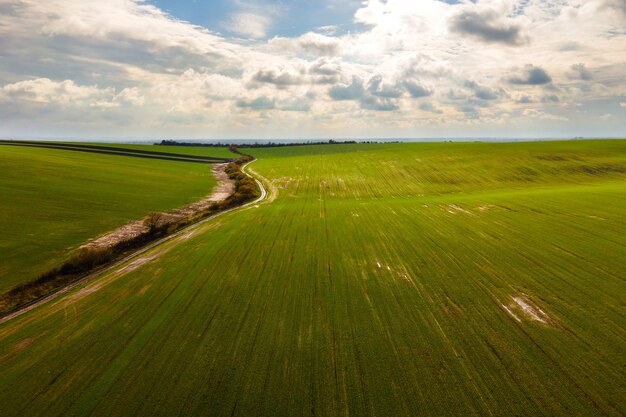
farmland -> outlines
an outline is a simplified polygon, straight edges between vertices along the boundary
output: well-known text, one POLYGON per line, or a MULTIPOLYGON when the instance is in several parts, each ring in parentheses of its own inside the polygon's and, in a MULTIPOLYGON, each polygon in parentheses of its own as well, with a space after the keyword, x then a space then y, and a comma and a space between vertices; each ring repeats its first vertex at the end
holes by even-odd
POLYGON ((166 210, 178 207, 207 195, 216 183, 207 165, 143 159, 122 156, 81 153, 63 150, 0 146, 0 200, 2 204, 0 211, 0 228, 3 234, 0 244, 0 292, 35 278, 40 274, 59 264, 72 250, 88 239, 122 225, 128 221, 139 219, 151 211, 166 210))
MULTIPOLYGON (((265 179, 272 195, 265 203, 223 216, 32 312, 0 326, 0 415, 105 415, 285 415, 395 415, 624 415, 626 345, 625 315, 626 291, 626 140, 497 144, 477 143, 339 145, 254 150, 253 170, 265 179)), ((195 180, 207 180, 189 163, 186 180, 157 195, 163 206, 193 195, 195 180)), ((101 194, 131 196, 122 180, 132 176, 115 170, 101 194)), ((134 200, 127 207, 146 212, 147 203, 134 200)), ((165 171, 180 176, 179 168, 162 162, 165 171)), ((86 164, 84 155, 61 155, 86 164)), ((15 187, 19 178, 1 179, 15 187)), ((87 184, 76 183, 77 192, 84 192, 87 184)), ((44 165, 51 151, 40 153, 44 165)), ((35 160, 40 150, 28 150, 35 160)))
POLYGON ((61 142, 69 145, 74 144, 94 146, 114 146, 123 149, 160 152, 184 154, 189 155, 206 156, 222 158, 233 158, 233 153, 226 147, 201 147, 179 146, 161 146, 142 144, 116 144, 114 145, 95 142, 61 142))

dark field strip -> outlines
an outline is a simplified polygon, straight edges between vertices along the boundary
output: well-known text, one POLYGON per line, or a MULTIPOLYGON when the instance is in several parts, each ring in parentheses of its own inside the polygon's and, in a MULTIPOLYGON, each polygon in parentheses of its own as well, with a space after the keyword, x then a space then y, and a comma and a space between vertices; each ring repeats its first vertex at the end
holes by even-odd
POLYGON ((624 415, 626 331, 625 323, 626 179, 618 173, 582 174, 575 167, 623 164, 626 147, 621 143, 498 146, 485 147, 493 160, 473 159, 475 147, 399 146, 391 153, 383 147, 321 155, 310 150, 264 151, 254 169, 272 180, 280 195, 272 203, 224 217, 180 245, 154 250, 144 265, 111 274, 39 310, 0 326, 0 415, 100 416, 157 415, 266 416, 443 416, 571 416, 624 415), (468 192, 455 192, 439 181, 445 168, 463 175, 468 192), (544 157, 547 148, 578 157, 564 168, 556 157, 539 170, 536 155, 544 157), (548 321, 538 321, 514 307, 516 297, 543 311, 548 321), (525 166, 537 170, 533 181, 508 182, 525 166), (502 164, 499 170, 482 171, 483 164, 502 164))
POLYGON ((69 145, 32 142, 0 141, 0 145, 19 146, 66 150, 72 151, 101 154, 120 156, 124 156, 141 158, 180 162, 203 163, 217 163, 226 162, 230 160, 226 158, 216 158, 190 155, 166 153, 136 150, 132 150, 121 148, 105 147, 82 145, 69 145))
POLYGON ((112 144, 89 142, 59 142, 65 144, 74 145, 76 144, 94 146, 113 146, 117 148, 147 151, 161 152, 199 156, 205 156, 215 158, 233 159, 234 155, 228 148, 224 147, 180 146, 166 146, 143 144, 124 144, 118 143, 112 144))
MULTIPOLYGON (((58 146, 66 146, 80 148, 101 150, 102 149, 120 152, 153 155, 162 156, 160 155, 168 156, 209 161, 219 160, 224 161, 229 161, 234 158, 226 158, 207 156, 185 154, 156 151, 150 151, 138 149, 133 149, 125 147, 116 147, 101 145, 90 145, 71 143, 53 143, 58 146)), ((42 142, 27 142, 32 143, 40 144, 42 142)))

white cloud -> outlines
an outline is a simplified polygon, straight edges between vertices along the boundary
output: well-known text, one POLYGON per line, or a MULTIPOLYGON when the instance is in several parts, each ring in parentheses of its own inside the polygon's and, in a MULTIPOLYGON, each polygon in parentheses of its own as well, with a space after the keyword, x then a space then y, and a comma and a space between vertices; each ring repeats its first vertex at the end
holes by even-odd
POLYGON ((450 29, 455 32, 468 36, 485 43, 498 43, 511 46, 520 46, 527 42, 527 37, 523 32, 522 24, 515 20, 522 20, 509 18, 501 11, 491 8, 480 7, 481 3, 476 4, 467 4, 465 8, 459 13, 453 16, 450 22, 450 29))
MULTIPOLYGON (((121 119, 145 132, 166 132, 169 126, 177 136, 241 130, 235 136, 255 136, 257 125, 270 132, 296 131, 305 136, 350 135, 362 129, 366 134, 377 134, 367 129, 377 125, 386 136, 418 133, 414 120, 420 120, 420 129, 432 122, 451 130, 439 134, 463 133, 470 126, 524 122, 529 129, 540 119, 570 129, 564 120, 591 121, 617 103, 624 108, 626 55, 620 2, 609 0, 481 0, 451 4, 436 0, 365 0, 353 18, 360 29, 340 36, 333 26, 293 37, 280 36, 265 40, 283 11, 270 5, 264 11, 258 2, 236 1, 239 9, 224 25, 238 37, 230 37, 178 20, 145 1, 121 0, 90 2, 71 0, 0 0, 0 51, 0 120, 5 127, 12 114, 33 112, 36 106, 55 107, 55 126, 79 118, 81 111, 100 111, 111 121, 121 119), (61 109, 72 106, 72 112, 61 109)), ((612 118, 611 125, 626 130, 625 122, 612 118)), ((45 122, 47 116, 31 113, 45 122)))
POLYGON ((228 30, 237 34, 247 36, 254 38, 264 38, 267 34, 267 32, 272 23, 272 19, 268 16, 246 12, 242 12, 233 14, 225 25, 228 30))
POLYGON ((167 77, 147 89, 146 93, 153 103, 166 109, 168 113, 174 112, 192 115, 205 112, 210 108, 214 102, 222 102, 239 98, 245 95, 245 89, 239 80, 222 75, 205 72, 200 72, 190 69, 179 75, 167 77))
POLYGON ((527 117, 541 119, 539 120, 556 121, 566 121, 570 120, 567 117, 555 115, 553 114, 547 113, 543 111, 535 109, 527 109, 523 111, 523 115, 527 117))
POLYGON ((199 53, 224 53, 220 48, 222 40, 207 30, 172 18, 158 8, 142 1, 122 0, 111 0, 104 2, 89 2, 65 0, 49 0, 45 2, 34 0, 23 0, 19 2, 8 0, 3 2, 15 5, 16 13, 1 27, 6 31, 24 33, 24 29, 35 29, 30 33, 49 38, 63 36, 104 41, 137 41, 148 42, 159 47, 179 47, 199 53))
POLYGON ((117 95, 117 99, 122 102, 130 104, 136 106, 142 106, 145 102, 145 98, 137 87, 131 88, 126 88, 117 95))
POLYGON ((81 86, 77 85, 71 80, 67 80, 58 82, 45 78, 21 81, 16 83, 6 85, 0 88, 0 100, 7 101, 24 101, 33 103, 44 104, 79 105, 87 102, 93 104, 100 102, 107 98, 112 100, 116 91, 112 88, 107 88, 101 89, 96 86, 81 86))
POLYGON ((117 93, 113 87, 100 88, 96 85, 90 86, 77 85, 73 80, 54 81, 47 78, 38 78, 40 79, 27 80, 5 85, 0 88, 0 102, 13 103, 18 106, 22 103, 38 106, 57 106, 77 108, 84 107, 107 109, 116 108, 122 106, 142 106, 145 102, 145 98, 137 87, 127 88, 117 93))
POLYGON ((309 32, 296 38, 275 37, 269 41, 269 45, 273 47, 275 51, 291 51, 295 53, 300 53, 307 54, 319 57, 324 56, 336 56, 341 52, 342 44, 340 38, 309 32))

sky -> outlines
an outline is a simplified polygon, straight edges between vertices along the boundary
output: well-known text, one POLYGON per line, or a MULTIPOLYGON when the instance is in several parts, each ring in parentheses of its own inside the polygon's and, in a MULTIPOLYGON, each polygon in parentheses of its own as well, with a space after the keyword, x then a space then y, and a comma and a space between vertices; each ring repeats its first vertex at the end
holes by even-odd
POLYGON ((443 138, 525 138, 626 137, 626 0, 281 0, 106 0, 0 0, 0 138, 132 139, 172 139, 443 138))

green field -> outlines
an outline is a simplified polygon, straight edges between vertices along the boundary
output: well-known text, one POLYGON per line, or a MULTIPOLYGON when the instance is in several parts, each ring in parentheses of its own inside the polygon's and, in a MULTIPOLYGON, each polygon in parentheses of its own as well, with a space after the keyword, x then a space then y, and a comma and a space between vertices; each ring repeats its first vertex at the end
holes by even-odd
POLYGON ((94 142, 61 142, 69 145, 74 144, 97 146, 113 146, 117 148, 136 150, 150 151, 182 154, 200 156, 208 156, 222 158, 232 158, 237 157, 226 147, 178 146, 166 146, 142 144, 106 144, 94 142))
POLYGON ((122 225, 131 220, 140 219, 151 211, 168 210, 196 200, 210 193, 216 182, 212 176, 210 166, 205 165, 85 153, 51 149, 28 148, 15 146, 0 146, 0 228, 2 235, 0 243, 0 293, 34 278, 58 264, 70 251, 88 239, 122 225))
POLYGON ((272 196, 266 203, 224 216, 202 226, 194 235, 177 239, 55 301, 0 326, 0 416, 44 415, 49 416, 207 415, 214 416, 412 416, 421 415, 566 416, 621 415, 625 414, 626 314, 626 140, 496 144, 476 143, 339 145, 253 150, 259 160, 250 167, 270 181, 272 196))

